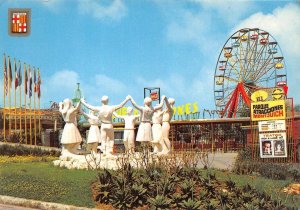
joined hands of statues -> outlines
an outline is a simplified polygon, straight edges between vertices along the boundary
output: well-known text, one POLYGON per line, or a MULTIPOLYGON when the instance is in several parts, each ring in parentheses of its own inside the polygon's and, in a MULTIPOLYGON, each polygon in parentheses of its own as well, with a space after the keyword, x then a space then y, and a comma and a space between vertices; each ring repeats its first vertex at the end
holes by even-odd
POLYGON ((126 98, 127 102, 129 99, 131 102, 132 98, 130 95, 127 95, 126 98))

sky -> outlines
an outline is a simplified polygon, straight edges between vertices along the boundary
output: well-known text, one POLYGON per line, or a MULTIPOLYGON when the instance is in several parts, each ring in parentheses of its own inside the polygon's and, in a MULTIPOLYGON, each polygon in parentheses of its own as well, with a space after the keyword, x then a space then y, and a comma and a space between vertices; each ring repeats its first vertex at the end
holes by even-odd
MULTIPOLYGON (((160 87, 162 95, 175 98, 176 105, 197 102, 200 109, 215 109, 214 92, 214 79, 215 69, 219 54, 228 38, 236 31, 243 28, 259 28, 269 32, 278 42, 285 60, 290 97, 294 97, 295 102, 299 104, 300 80, 299 66, 300 56, 300 1, 253 1, 239 0, 235 1, 223 0, 84 0, 0 0, 0 52, 40 69, 42 78, 42 92, 41 105, 46 108, 50 106, 50 101, 59 102, 66 98, 73 98, 78 81, 87 102, 93 105, 100 105, 100 97, 107 94, 110 99, 110 104, 119 104, 129 93, 136 100, 138 104, 142 104, 144 93, 144 87, 160 87), (8 34, 8 8, 31 8, 31 34, 27 37, 13 37, 8 34)), ((3 74, 0 75, 0 91, 3 91, 3 74)))

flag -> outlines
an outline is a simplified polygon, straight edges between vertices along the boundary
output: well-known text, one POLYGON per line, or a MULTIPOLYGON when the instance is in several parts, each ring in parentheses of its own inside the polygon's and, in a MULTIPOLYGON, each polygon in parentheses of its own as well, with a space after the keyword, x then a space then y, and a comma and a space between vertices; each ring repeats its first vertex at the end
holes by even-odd
POLYGON ((8 63, 9 61, 8 66, 8 88, 11 88, 12 84, 12 70, 11 66, 10 57, 8 57, 8 63))
POLYGON ((37 85, 36 74, 36 70, 34 67, 34 92, 37 92, 37 85))
POLYGON ((28 80, 29 86, 29 98, 31 98, 32 94, 32 78, 30 66, 29 67, 29 82, 28 80))
POLYGON ((18 86, 20 86, 21 88, 22 82, 22 76, 21 67, 21 63, 19 60, 19 65, 18 76, 19 80, 18 78, 18 86))
POLYGON ((41 85, 41 81, 40 70, 38 70, 38 83, 37 81, 38 87, 37 85, 38 89, 37 91, 38 93, 38 98, 42 97, 41 96, 41 91, 40 87, 41 85))
POLYGON ((28 76, 26 66, 26 64, 24 64, 24 70, 25 74, 24 78, 25 76, 24 81, 24 85, 25 95, 27 95, 28 91, 28 76))
POLYGON ((15 89, 19 86, 18 81, 19 81, 19 77, 16 64, 16 60, 14 58, 14 65, 15 79, 15 89))
POLYGON ((7 95, 8 89, 8 81, 7 72, 6 57, 4 53, 4 66, 3 64, 4 70, 4 87, 5 95, 7 95))

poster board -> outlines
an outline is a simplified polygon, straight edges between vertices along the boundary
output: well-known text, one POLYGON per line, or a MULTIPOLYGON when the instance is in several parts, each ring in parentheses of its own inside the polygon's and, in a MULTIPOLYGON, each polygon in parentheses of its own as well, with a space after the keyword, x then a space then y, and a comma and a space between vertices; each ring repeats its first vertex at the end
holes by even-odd
POLYGON ((279 119, 285 119, 286 115, 285 102, 284 100, 278 100, 276 101, 272 101, 256 102, 252 102, 251 105, 251 120, 254 121, 274 120, 279 119))
POLYGON ((285 120, 271 120, 267 121, 259 121, 258 124, 259 132, 263 132, 276 131, 285 131, 286 129, 286 125, 285 120))
POLYGON ((287 157, 287 150, 286 137, 286 133, 284 132, 274 132, 270 133, 261 133, 259 134, 260 148, 260 157, 263 158, 270 158, 287 157))

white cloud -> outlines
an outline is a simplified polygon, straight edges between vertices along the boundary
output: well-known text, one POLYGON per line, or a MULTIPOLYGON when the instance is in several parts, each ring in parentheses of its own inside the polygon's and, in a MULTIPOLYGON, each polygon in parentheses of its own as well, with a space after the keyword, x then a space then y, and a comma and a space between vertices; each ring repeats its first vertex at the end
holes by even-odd
POLYGON ((215 42, 216 38, 215 34, 211 33, 212 23, 212 17, 204 12, 200 11, 196 13, 186 10, 182 10, 178 13, 180 14, 180 19, 176 19, 170 22, 167 28, 167 39, 175 43, 190 43, 197 46, 201 50, 199 51, 210 53, 217 46, 215 42))
POLYGON ((170 13, 169 17, 171 17, 167 28, 167 39, 172 42, 177 43, 189 43, 198 47, 201 52, 207 54, 215 54, 216 49, 219 49, 222 44, 221 40, 224 40, 224 27, 230 27, 235 24, 238 23, 241 18, 246 15, 252 10, 256 8, 255 2, 247 1, 227 1, 219 0, 215 1, 205 0, 190 0, 180 4, 174 4, 178 7, 172 10, 167 7, 171 5, 157 2, 160 5, 165 8, 161 11, 165 13, 170 13), (193 5, 192 9, 187 9, 186 5, 193 5))
POLYGON ((41 88, 42 96, 41 98, 42 104, 47 106, 47 103, 49 103, 49 101, 61 101, 65 98, 72 98, 74 95, 74 91, 76 87, 76 82, 80 82, 79 77, 79 76, 76 72, 69 70, 63 70, 58 72, 57 72, 47 78, 42 78, 42 83, 41 88), (44 101, 44 99, 50 100, 48 101, 44 101))
POLYGON ((122 0, 114 0, 110 1, 109 0, 110 4, 106 5, 95 0, 86 0, 84 1, 78 1, 78 3, 79 11, 83 14, 89 14, 93 16, 95 18, 100 19, 109 18, 115 20, 121 19, 122 17, 126 15, 126 13, 127 9, 122 0))
POLYGON ((283 7, 276 8, 273 12, 268 14, 264 14, 260 12, 252 15, 246 19, 242 21, 235 27, 234 31, 243 28, 259 28, 269 32, 277 41, 282 50, 286 65, 288 82, 290 96, 295 97, 296 103, 300 103, 299 94, 300 89, 298 84, 300 80, 299 67, 299 62, 300 58, 299 54, 300 48, 300 8, 299 4, 295 4, 291 3, 283 7))
POLYGON ((209 107, 214 108, 214 101, 213 95, 211 90, 213 86, 213 76, 208 77, 205 75, 211 75, 209 68, 204 67, 192 78, 186 78, 181 75, 172 73, 174 74, 168 76, 164 79, 159 78, 152 80, 146 79, 142 77, 138 77, 136 80, 137 86, 147 87, 160 87, 162 91, 162 94, 164 94, 168 97, 174 97, 177 105, 190 102, 199 102, 199 108, 201 109, 209 107))
POLYGON ((61 101, 66 98, 73 98, 77 87, 77 83, 80 83, 80 89, 83 97, 85 97, 88 102, 94 105, 100 105, 100 99, 102 95, 108 95, 111 99, 111 103, 118 103, 126 97, 127 92, 128 88, 123 82, 113 78, 107 76, 102 74, 96 74, 98 75, 88 77, 83 79, 76 71, 70 70, 61 70, 63 71, 56 72, 48 78, 42 78, 42 103, 44 106, 48 106, 50 101, 61 101), (44 101, 45 98, 49 101, 44 101))
MULTIPOLYGON (((59 13, 64 7, 66 2, 69 3, 76 3, 78 6, 78 12, 81 14, 86 14, 98 19, 107 19, 118 20, 125 16, 127 12, 127 9, 123 1, 124 0, 107 0, 108 3, 105 3, 105 1, 91 0, 76 0, 78 1, 72 0, 20 0, 18 1, 24 2, 28 2, 39 3, 54 13, 59 13)), ((14 3, 17 5, 17 1, 11 0, 9 1, 10 5, 14 3)))
POLYGON ((101 89, 104 92, 119 93, 123 93, 126 89, 126 85, 122 82, 116 79, 108 77, 108 76, 101 74, 97 74, 95 77, 97 87, 101 89))
POLYGON ((246 15, 250 11, 256 8, 255 3, 256 2, 250 1, 246 1, 226 0, 190 0, 190 2, 198 3, 207 13, 206 15, 219 16, 221 16, 221 20, 225 22, 223 23, 230 24, 234 24, 239 21, 241 17, 246 15))

